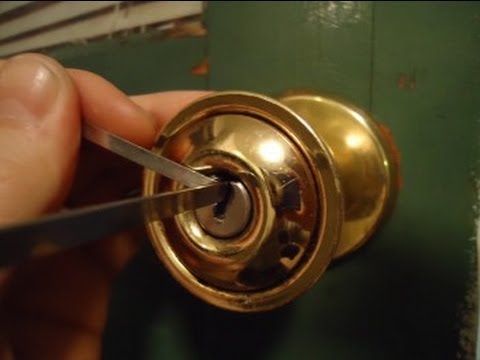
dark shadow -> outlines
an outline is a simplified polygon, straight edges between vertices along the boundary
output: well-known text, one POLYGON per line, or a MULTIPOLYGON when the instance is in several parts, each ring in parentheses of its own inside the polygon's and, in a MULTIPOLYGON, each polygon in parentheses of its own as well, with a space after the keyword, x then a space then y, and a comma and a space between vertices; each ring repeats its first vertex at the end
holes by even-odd
POLYGON ((473 265, 469 260, 468 249, 474 250, 474 245, 454 228, 445 226, 441 229, 416 228, 416 219, 405 216, 401 222, 381 229, 366 247, 352 256, 331 266, 314 287, 294 303, 271 312, 256 314, 241 314, 220 310, 204 303, 188 293, 174 281, 164 269, 150 247, 146 247, 119 279, 112 301, 104 345, 104 359, 134 359, 157 358, 196 359, 257 359, 278 356, 285 358, 300 357, 315 358, 322 356, 338 359, 373 359, 454 359, 461 351, 460 331, 464 326, 462 316, 477 316, 474 308, 471 314, 461 314, 473 265), (161 324, 166 324, 159 333, 154 331, 161 324), (152 354, 152 348, 161 349, 160 354, 152 354))
MULTIPOLYGON (((144 359, 150 357, 147 347, 159 348, 177 346, 170 344, 159 344, 163 340, 154 336, 153 344, 147 345, 153 327, 170 315, 169 324, 172 320, 183 326, 170 326, 168 338, 176 338, 181 345, 188 347, 188 356, 197 359, 263 359, 281 338, 288 325, 292 305, 270 312, 255 314, 243 314, 225 311, 209 305, 190 294, 174 281, 159 261, 150 245, 145 245, 142 250, 117 280, 109 310, 109 317, 104 336, 103 359, 144 359)), ((167 357, 180 358, 174 352, 167 357)))

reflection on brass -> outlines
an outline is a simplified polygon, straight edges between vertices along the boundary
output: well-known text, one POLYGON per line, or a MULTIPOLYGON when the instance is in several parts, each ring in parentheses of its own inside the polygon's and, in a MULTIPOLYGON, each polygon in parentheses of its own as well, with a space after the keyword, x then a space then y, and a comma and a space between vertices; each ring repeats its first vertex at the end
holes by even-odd
MULTIPOLYGON (((396 168, 389 154, 389 150, 373 120, 359 110, 334 99, 310 95, 288 95, 277 101, 261 95, 241 92, 224 92, 205 97, 188 106, 169 123, 154 148, 155 152, 205 173, 240 185, 231 198, 215 207, 183 213, 172 219, 147 222, 147 228, 152 242, 160 258, 174 277, 192 293, 210 303, 226 309, 245 312, 270 310, 289 302, 314 284, 334 257, 350 252, 363 244, 391 205, 395 197, 394 180, 396 168)), ((144 195, 179 189, 183 186, 149 170, 145 170, 144 195)))
POLYGON ((392 208, 396 197, 398 178, 398 164, 395 163, 392 146, 384 136, 378 124, 364 111, 342 101, 318 95, 304 94, 282 96, 279 100, 307 121, 317 135, 328 147, 333 158, 344 195, 344 216, 340 241, 334 257, 339 257, 355 250, 367 241, 386 214, 392 208))

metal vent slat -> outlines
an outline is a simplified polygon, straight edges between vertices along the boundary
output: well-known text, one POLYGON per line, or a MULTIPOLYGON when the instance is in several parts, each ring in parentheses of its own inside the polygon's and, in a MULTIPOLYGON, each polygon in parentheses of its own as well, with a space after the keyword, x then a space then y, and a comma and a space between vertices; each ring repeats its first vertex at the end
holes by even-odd
POLYGON ((3 40, 13 36, 17 36, 26 32, 52 25, 103 9, 120 3, 120 1, 79 1, 77 2, 59 2, 38 10, 0 24, 0 40, 3 40))
POLYGON ((0 15, 19 8, 23 7, 32 3, 34 3, 34 1, 1 1, 0 4, 0 15))
POLYGON ((201 1, 186 1, 182 2, 168 1, 126 2, 118 1, 90 2, 59 1, 51 3, 15 17, 0 21, 0 57, 27 51, 32 51, 74 42, 83 42, 93 38, 111 35, 117 32, 154 24, 158 24, 201 14, 203 7, 201 1))

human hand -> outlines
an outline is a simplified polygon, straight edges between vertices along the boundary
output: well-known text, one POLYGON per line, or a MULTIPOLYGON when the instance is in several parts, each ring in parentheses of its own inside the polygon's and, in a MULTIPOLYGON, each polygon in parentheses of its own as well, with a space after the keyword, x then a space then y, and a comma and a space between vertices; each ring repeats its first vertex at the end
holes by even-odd
MULTIPOLYGON (((27 54, 0 62, 0 225, 31 219, 59 209, 63 206, 73 207, 119 199, 133 189, 140 188, 141 168, 90 144, 83 144, 80 153, 81 123, 83 119, 145 147, 152 146, 160 128, 182 108, 206 92, 170 92, 128 97, 103 78, 83 70, 66 70, 54 60, 41 55, 27 54)), ((138 235, 129 231, 95 243, 43 258, 34 259, 12 269, 0 269, 0 359, 18 358, 53 359, 95 359, 101 356, 102 334, 106 320, 111 286, 115 276, 133 256, 138 245, 138 235)))

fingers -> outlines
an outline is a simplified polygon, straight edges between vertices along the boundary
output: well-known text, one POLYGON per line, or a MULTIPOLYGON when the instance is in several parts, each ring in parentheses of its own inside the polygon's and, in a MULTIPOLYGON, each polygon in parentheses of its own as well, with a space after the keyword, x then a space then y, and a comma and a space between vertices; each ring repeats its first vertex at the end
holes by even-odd
POLYGON ((80 123, 82 115, 93 124, 104 128, 141 145, 148 147, 152 146, 159 129, 180 110, 194 100, 209 93, 204 91, 172 92, 135 96, 130 99, 106 80, 90 72, 79 70, 65 70, 54 60, 38 54, 19 55, 7 61, 0 61, 0 146, 8 151, 0 153, 0 224, 28 219, 59 206, 69 189, 75 166, 80 139, 80 123))
POLYGON ((95 125, 104 128, 140 145, 147 147, 152 146, 159 131, 167 121, 174 117, 179 111, 193 101, 210 93, 206 91, 174 91, 134 96, 130 97, 133 102, 122 92, 102 77, 87 71, 70 68, 69 72, 78 90, 83 113, 86 120, 95 125))
POLYGON ((59 205, 68 190, 74 170, 80 137, 79 125, 80 121, 77 94, 66 72, 56 61, 41 55, 29 54, 15 57, 0 64, 0 148, 4 149, 0 154, 0 224, 31 218, 59 205))
MULTIPOLYGON (((30 218, 60 204, 69 188, 76 161, 80 138, 81 115, 93 124, 104 128, 144 146, 152 146, 159 128, 186 105, 206 93, 202 92, 172 92, 132 97, 133 101, 105 80, 91 73, 79 70, 65 70, 54 60, 38 55, 23 55, 0 63, 0 148, 4 150, 0 154, 0 223, 30 218)), ((17 268, 9 280, 8 288, 4 295, 4 303, 10 314, 15 349, 23 349, 26 343, 35 341, 32 334, 44 334, 42 342, 27 348, 38 356, 40 351, 64 355, 73 349, 85 352, 88 347, 92 354, 98 354, 102 330, 106 319, 112 274, 124 266, 136 249, 138 243, 120 235, 101 243, 48 258, 38 259, 17 268), (51 338, 55 339, 61 346, 41 348, 51 338)), ((66 356, 49 356, 54 359, 66 356)))
POLYGON ((161 128, 181 110, 194 101, 211 93, 208 91, 169 91, 167 92, 162 92, 150 94, 133 96, 131 98, 132 100, 155 117, 158 127, 161 128))
POLYGON ((78 89, 83 115, 85 120, 96 126, 101 127, 116 134, 140 145, 148 147, 152 146, 158 131, 158 127, 157 123, 152 115, 133 102, 122 92, 106 80, 97 75, 87 71, 72 69, 68 71, 78 89))

